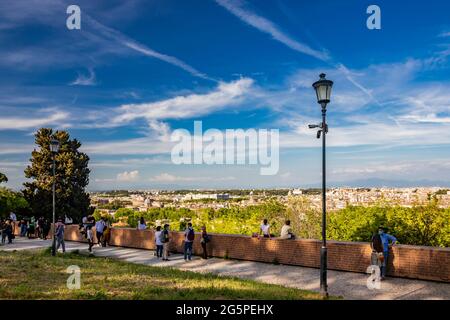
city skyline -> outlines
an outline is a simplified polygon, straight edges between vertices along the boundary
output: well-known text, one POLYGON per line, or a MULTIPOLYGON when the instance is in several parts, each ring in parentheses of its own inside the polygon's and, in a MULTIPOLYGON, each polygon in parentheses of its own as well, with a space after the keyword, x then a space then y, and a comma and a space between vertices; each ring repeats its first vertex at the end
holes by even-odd
POLYGON ((269 2, 219 0, 185 3, 176 1, 77 2, 81 9, 81 30, 67 30, 67 1, 20 1, 0 4, 0 82, 0 171, 8 175, 7 187, 18 189, 25 180, 23 173, 34 146, 33 132, 42 127, 65 130, 83 143, 82 150, 90 156, 91 173, 89 190, 134 189, 231 188, 259 188, 320 186, 320 143, 306 125, 320 121, 320 110, 311 85, 323 71, 334 83, 331 101, 328 107, 328 178, 330 186, 348 185, 373 186, 450 186, 445 177, 450 175, 450 100, 449 85, 450 25, 448 18, 450 4, 431 0, 425 14, 421 4, 378 1, 381 12, 381 30, 368 30, 366 24, 368 3, 360 1, 333 2, 273 1, 269 2), (201 120, 205 129, 280 129, 280 167, 276 176, 261 176, 257 165, 174 165, 170 158, 170 135, 176 128, 192 131, 196 120, 201 120))

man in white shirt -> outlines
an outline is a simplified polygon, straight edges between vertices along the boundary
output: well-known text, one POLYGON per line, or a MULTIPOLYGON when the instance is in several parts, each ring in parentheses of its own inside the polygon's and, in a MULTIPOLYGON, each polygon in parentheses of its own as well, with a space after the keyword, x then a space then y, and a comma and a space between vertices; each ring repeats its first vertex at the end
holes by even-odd
POLYGON ((10 219, 14 222, 18 221, 17 220, 16 214, 14 212, 10 212, 10 219))
POLYGON ((271 238, 270 231, 270 226, 267 219, 264 219, 263 222, 260 227, 260 235, 262 234, 264 238, 271 238))
POLYGON ((280 238, 283 239, 294 239, 294 234, 292 233, 292 229, 290 224, 291 224, 290 220, 286 220, 285 224, 284 225, 281 230, 281 233, 280 238))

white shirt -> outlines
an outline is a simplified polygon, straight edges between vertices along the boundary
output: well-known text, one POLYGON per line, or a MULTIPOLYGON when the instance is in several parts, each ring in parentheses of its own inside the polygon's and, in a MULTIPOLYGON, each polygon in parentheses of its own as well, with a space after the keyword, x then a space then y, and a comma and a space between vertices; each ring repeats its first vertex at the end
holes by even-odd
POLYGON ((145 222, 144 224, 139 223, 138 226, 138 230, 145 230, 147 226, 146 226, 145 222))
POLYGON ((155 234, 155 241, 156 245, 163 245, 163 243, 162 243, 160 238, 162 231, 156 231, 155 234))
POLYGON ((100 232, 102 233, 104 229, 105 225, 105 222, 102 220, 98 220, 100 221, 96 222, 95 227, 96 228, 96 232, 100 232))
POLYGON ((291 226, 289 225, 283 225, 282 230, 281 228, 281 233, 280 238, 287 239, 289 239, 289 233, 291 230, 291 226))
POLYGON ((15 213, 11 212, 10 215, 10 219, 13 221, 17 221, 17 218, 15 213))
POLYGON ((269 224, 265 225, 266 224, 261 224, 260 229, 262 230, 263 234, 263 235, 267 235, 269 234, 269 230, 270 226, 269 224))

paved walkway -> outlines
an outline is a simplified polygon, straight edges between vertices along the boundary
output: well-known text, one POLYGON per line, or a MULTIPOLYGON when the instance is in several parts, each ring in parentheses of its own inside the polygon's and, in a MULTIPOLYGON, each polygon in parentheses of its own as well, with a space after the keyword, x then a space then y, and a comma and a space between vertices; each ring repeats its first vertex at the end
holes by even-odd
MULTIPOLYGON (((108 247, 104 248, 94 246, 94 256, 117 258, 130 262, 159 267, 169 267, 203 273, 208 272, 219 274, 251 279, 261 282, 317 291, 319 290, 319 270, 314 268, 280 265, 257 262, 233 260, 227 260, 216 258, 205 260, 195 257, 189 262, 185 262, 181 254, 171 254, 170 261, 164 262, 154 257, 154 251, 119 247, 108 247)), ((429 281, 413 280, 397 278, 389 278, 381 283, 381 290, 370 290, 365 286, 368 275, 350 272, 333 271, 329 270, 328 275, 329 294, 342 296, 346 299, 441 299, 450 300, 450 284, 429 281)), ((51 246, 51 240, 30 240, 16 237, 13 244, 0 246, 0 250, 10 251, 42 248, 51 246)), ((66 246, 68 251, 79 249, 87 252, 87 244, 67 241, 66 246)))

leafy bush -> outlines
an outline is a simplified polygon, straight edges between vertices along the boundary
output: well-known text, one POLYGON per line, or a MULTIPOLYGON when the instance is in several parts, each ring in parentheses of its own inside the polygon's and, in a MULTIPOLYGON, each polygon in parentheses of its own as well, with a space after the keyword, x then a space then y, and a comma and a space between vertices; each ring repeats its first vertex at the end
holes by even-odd
POLYGON ((29 208, 28 203, 25 199, 21 193, 12 191, 6 188, 0 187, 0 217, 4 218, 9 217, 9 213, 12 211, 17 213, 21 216, 25 215, 28 208, 29 208))
MULTIPOLYGON (((209 232, 218 233, 250 235, 255 232, 259 232, 259 226, 264 218, 268 219, 271 226, 271 233, 278 235, 285 220, 289 219, 294 232, 300 238, 321 239, 321 210, 313 209, 307 197, 294 197, 289 199, 287 205, 271 200, 261 204, 244 207, 234 206, 215 210, 211 208, 192 210, 185 208, 152 208, 145 212, 136 212, 131 209, 119 209, 114 216, 117 221, 120 217, 126 217, 129 226, 136 227, 139 218, 143 216, 149 226, 154 227, 157 221, 161 223, 169 222, 172 230, 184 230, 187 222, 191 221, 197 231, 204 224, 209 232)), ((436 199, 432 199, 427 205, 417 205, 411 208, 383 203, 368 207, 358 206, 349 206, 344 209, 335 211, 329 211, 327 218, 327 238, 344 241, 370 241, 373 233, 377 231, 378 226, 383 225, 389 228, 391 233, 403 244, 409 244, 446 247, 450 246, 450 209, 439 208, 436 199)))

